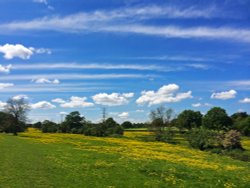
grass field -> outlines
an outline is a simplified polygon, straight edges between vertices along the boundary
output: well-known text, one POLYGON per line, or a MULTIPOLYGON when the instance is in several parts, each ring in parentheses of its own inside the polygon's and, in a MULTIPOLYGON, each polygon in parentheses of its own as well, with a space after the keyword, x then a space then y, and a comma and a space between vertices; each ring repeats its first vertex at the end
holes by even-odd
MULTIPOLYGON (((136 187, 186 187, 190 188, 197 187, 238 187, 250 187, 250 167, 249 163, 231 159, 231 158, 194 150, 184 146, 174 145, 147 141, 143 141, 145 137, 150 137, 150 133, 146 132, 125 132, 125 136, 120 138, 105 138, 89 137, 81 135, 65 134, 46 134, 32 129, 27 132, 14 136, 0 133, 0 187, 6 188, 11 187, 23 188, 36 187, 101 187, 105 188, 118 187, 127 187, 131 188, 136 187)), ((250 149, 250 140, 244 139, 245 148, 250 149)))

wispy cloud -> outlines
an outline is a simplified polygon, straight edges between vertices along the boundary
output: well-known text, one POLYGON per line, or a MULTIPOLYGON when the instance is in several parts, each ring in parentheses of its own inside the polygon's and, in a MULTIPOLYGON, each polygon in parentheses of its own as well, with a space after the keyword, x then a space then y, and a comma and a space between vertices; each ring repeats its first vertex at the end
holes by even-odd
POLYGON ((40 79, 33 80, 31 81, 36 83, 39 84, 58 84, 61 82, 57 79, 51 80, 44 78, 38 78, 40 79))
POLYGON ((49 0, 33 0, 34 3, 39 3, 45 5, 48 9, 53 10, 54 10, 54 7, 49 4, 48 1, 49 0))
POLYGON ((58 78, 56 79, 65 80, 101 80, 106 79, 104 80, 111 79, 125 79, 123 78, 130 79, 146 79, 150 77, 158 77, 160 76, 149 74, 150 75, 140 74, 75 74, 71 73, 73 74, 28 74, 14 75, 8 76, 10 75, 4 75, 0 77, 0 80, 35 80, 40 78, 51 79, 58 78))
POLYGON ((12 66, 12 69, 21 70, 36 70, 40 69, 44 70, 55 69, 59 70, 60 69, 90 69, 111 70, 129 70, 148 71, 169 72, 173 72, 186 70, 187 68, 202 69, 208 69, 209 67, 208 65, 199 63, 192 63, 168 65, 147 64, 117 64, 97 63, 84 64, 72 63, 56 63, 52 64, 52 63, 39 64, 35 63, 37 64, 26 64, 24 65, 16 64, 12 66))
POLYGON ((136 57, 132 57, 129 59, 134 59, 147 60, 151 60, 168 61, 188 61, 201 62, 205 62, 212 61, 211 58, 197 57, 186 56, 176 55, 164 55, 162 56, 152 56, 136 57))
POLYGON ((250 42, 250 29, 242 29, 226 27, 189 27, 167 26, 158 26, 138 25, 134 25, 130 24, 132 25, 109 26, 102 28, 101 27, 102 31, 112 32, 129 33, 148 35, 155 36, 159 36, 169 38, 195 38, 216 39, 229 39, 237 41, 246 42, 250 42))
POLYGON ((172 38, 193 38, 216 39, 227 39, 245 42, 250 42, 250 30, 247 28, 243 29, 239 28, 223 27, 207 27, 205 26, 185 27, 170 25, 161 26, 157 25, 145 25, 141 20, 158 18, 160 17, 165 18, 207 18, 214 17, 216 11, 212 8, 203 10, 193 8, 181 9, 170 7, 150 6, 152 7, 140 7, 120 9, 105 11, 83 12, 65 16, 44 17, 27 21, 18 21, 6 23, 0 25, 0 31, 19 31, 23 30, 44 31, 44 30, 55 31, 70 33, 81 32, 79 33, 88 32, 100 32, 123 33, 139 34, 172 38))
POLYGON ((0 83, 0 90, 11 87, 15 86, 14 85, 13 83, 0 83))

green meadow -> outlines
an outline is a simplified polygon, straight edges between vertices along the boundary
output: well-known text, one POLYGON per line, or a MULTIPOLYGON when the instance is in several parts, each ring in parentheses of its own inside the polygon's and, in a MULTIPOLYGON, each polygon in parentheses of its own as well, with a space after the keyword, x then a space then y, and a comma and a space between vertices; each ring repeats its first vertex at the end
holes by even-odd
MULTIPOLYGON (((203 187, 240 187, 245 188, 250 187, 250 166, 248 162, 236 160, 228 157, 192 149, 185 145, 171 144, 150 141, 151 133, 134 131, 125 133, 124 137, 114 138, 102 138, 71 134, 43 133, 33 129, 29 129, 29 131, 15 136, 8 134, 0 134, 0 187, 6 188, 53 187, 99 187, 103 188, 120 187, 156 187, 203 187)), ((243 145, 249 152, 250 146, 250 142, 248 138, 243 141, 243 145)))

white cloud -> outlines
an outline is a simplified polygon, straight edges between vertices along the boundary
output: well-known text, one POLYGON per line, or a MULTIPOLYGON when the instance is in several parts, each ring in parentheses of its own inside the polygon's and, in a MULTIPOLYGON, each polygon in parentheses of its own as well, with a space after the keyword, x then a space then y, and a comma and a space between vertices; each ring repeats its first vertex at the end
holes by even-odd
POLYGON ((5 75, 0 77, 0 80, 32 80, 33 82, 39 78, 54 79, 54 78, 66 80, 79 79, 90 79, 94 80, 113 79, 119 79, 123 78, 132 79, 138 78, 143 79, 149 77, 158 77, 157 75, 153 75, 137 74, 77 74, 65 73, 63 74, 22 74, 21 76, 19 75, 14 75, 8 76, 10 75, 5 75))
POLYGON ((204 106, 209 107, 214 106, 212 104, 208 103, 203 103, 205 104, 199 103, 195 103, 191 105, 194 107, 200 107, 204 106))
POLYGON ((41 101, 30 105, 32 109, 53 109, 57 107, 49 102, 45 101, 41 101))
POLYGON ((12 67, 12 65, 11 64, 6 66, 4 66, 0 64, 0 74, 1 72, 4 73, 9 73, 12 67))
POLYGON ((14 84, 12 83, 0 83, 0 90, 6 88, 14 86, 14 84))
POLYGON ((203 105, 200 103, 196 103, 191 105, 194 107, 199 107, 203 105))
POLYGON ((118 113, 118 117, 122 119, 127 119, 129 117, 129 113, 127 112, 123 112, 119 114, 118 113))
POLYGON ((141 113, 145 112, 143 111, 145 110, 136 110, 136 112, 141 113))
POLYGON ((33 2, 38 3, 46 4, 47 5, 48 4, 47 0, 33 0, 33 2))
MULTIPOLYGON (((24 21, 14 22, 2 25, 3 28, 14 30, 51 30, 69 32, 73 32, 81 30, 97 30, 106 25, 114 23, 135 22, 140 22, 141 20, 157 18, 157 17, 168 18, 188 18, 201 17, 206 18, 211 17, 215 17, 215 8, 210 8, 202 10, 193 8, 193 7, 185 9, 179 9, 175 7, 165 6, 152 6, 137 7, 123 8, 105 11, 106 10, 97 10, 90 12, 82 12, 65 16, 58 16, 46 17, 35 19, 28 21, 24 21)), ((36 0, 36 2, 47 4, 49 3, 43 0, 36 0)))
POLYGON ((148 103, 149 106, 158 104, 167 103, 171 103, 178 102, 185 99, 192 98, 192 92, 190 91, 183 93, 177 93, 178 89, 179 91, 179 86, 175 84, 168 84, 170 85, 165 85, 161 87, 158 91, 143 91, 142 90, 141 95, 136 101, 136 103, 140 105, 148 103))
POLYGON ((38 79, 34 79, 31 81, 39 84, 58 84, 61 82, 57 79, 52 80, 44 78, 40 78, 38 79))
POLYGON ((239 101, 241 103, 250 103, 250 98, 245 98, 239 101))
POLYGON ((24 95, 20 94, 22 95, 17 95, 11 98, 14 100, 28 99, 28 96, 26 95, 24 95))
POLYGON ((12 59, 16 57, 23 59, 28 59, 35 53, 48 53, 50 54, 52 52, 47 49, 39 48, 41 49, 36 49, 32 47, 26 47, 21 44, 8 44, 8 43, 4 45, 0 45, 0 52, 4 54, 4 58, 10 60, 8 59, 12 59))
POLYGON ((84 69, 82 70, 89 69, 112 70, 130 70, 147 71, 168 72, 175 72, 187 70, 191 68, 196 69, 206 70, 210 68, 210 66, 203 64, 175 64, 162 65, 150 64, 117 64, 97 63, 92 63, 88 64, 86 63, 82 64, 74 63, 68 62, 70 63, 60 63, 50 64, 46 63, 40 64, 31 64, 19 65, 17 64, 13 65, 13 69, 18 70, 41 70, 39 69, 47 70, 51 70, 55 69, 57 70, 62 69, 60 70, 71 69, 84 69))
POLYGON ((61 112, 58 114, 63 115, 68 115, 68 112, 61 112))
POLYGON ((52 53, 50 49, 44 48, 36 48, 38 49, 31 47, 29 49, 38 54, 51 54, 52 53))
POLYGON ((90 102, 86 102, 87 98, 86 97, 82 97, 72 96, 70 99, 70 101, 67 101, 63 103, 62 102, 60 106, 66 108, 70 108, 85 107, 89 107, 94 106, 94 104, 90 102))
POLYGON ((23 30, 29 30, 42 31, 46 30, 50 31, 67 32, 74 33, 78 32, 82 33, 97 32, 126 33, 149 35, 171 38, 192 38, 215 39, 220 39, 235 40, 243 42, 250 42, 250 30, 242 28, 226 27, 180 27, 173 25, 158 26, 154 25, 144 25, 142 20, 149 19, 153 19, 157 17, 168 18, 187 18, 204 17, 202 18, 216 17, 216 15, 213 8, 203 10, 191 8, 183 9, 179 9, 172 7, 154 6, 140 7, 120 9, 105 11, 82 12, 77 14, 68 15, 63 17, 59 16, 46 17, 35 19, 28 21, 18 21, 0 25, 0 30, 18 31, 23 30))
POLYGON ((49 4, 47 0, 33 0, 34 3, 37 3, 44 4, 48 9, 53 10, 55 10, 53 9, 55 8, 50 5, 49 4))
POLYGON ((55 98, 57 99, 53 99, 52 102, 62 104, 66 102, 66 101, 60 98, 55 98))
POLYGON ((7 103, 0 101, 0 109, 4 109, 7 104, 7 103))
POLYGON ((211 98, 214 99, 218 99, 225 100, 235 98, 235 97, 237 93, 235 90, 231 90, 223 92, 215 93, 216 92, 212 93, 211 98))
POLYGON ((130 98, 132 98, 134 95, 134 93, 121 93, 123 94, 117 93, 113 93, 109 94, 105 93, 100 93, 93 96, 92 97, 92 98, 96 104, 98 104, 110 106, 116 106, 123 105, 128 103, 130 98))

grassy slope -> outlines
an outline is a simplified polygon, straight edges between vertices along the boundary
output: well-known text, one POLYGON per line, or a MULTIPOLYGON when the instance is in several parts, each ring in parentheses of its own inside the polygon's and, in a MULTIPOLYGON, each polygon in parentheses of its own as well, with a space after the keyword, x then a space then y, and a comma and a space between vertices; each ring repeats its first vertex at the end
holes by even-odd
POLYGON ((250 167, 249 163, 238 161, 225 157, 214 155, 180 146, 160 143, 146 142, 138 140, 138 136, 144 136, 149 133, 128 132, 124 138, 104 138, 86 137, 81 135, 61 134, 44 134, 34 131, 32 132, 24 133, 17 137, 9 135, 0 134, 0 187, 16 187, 20 188, 37 187, 250 187, 250 167))

